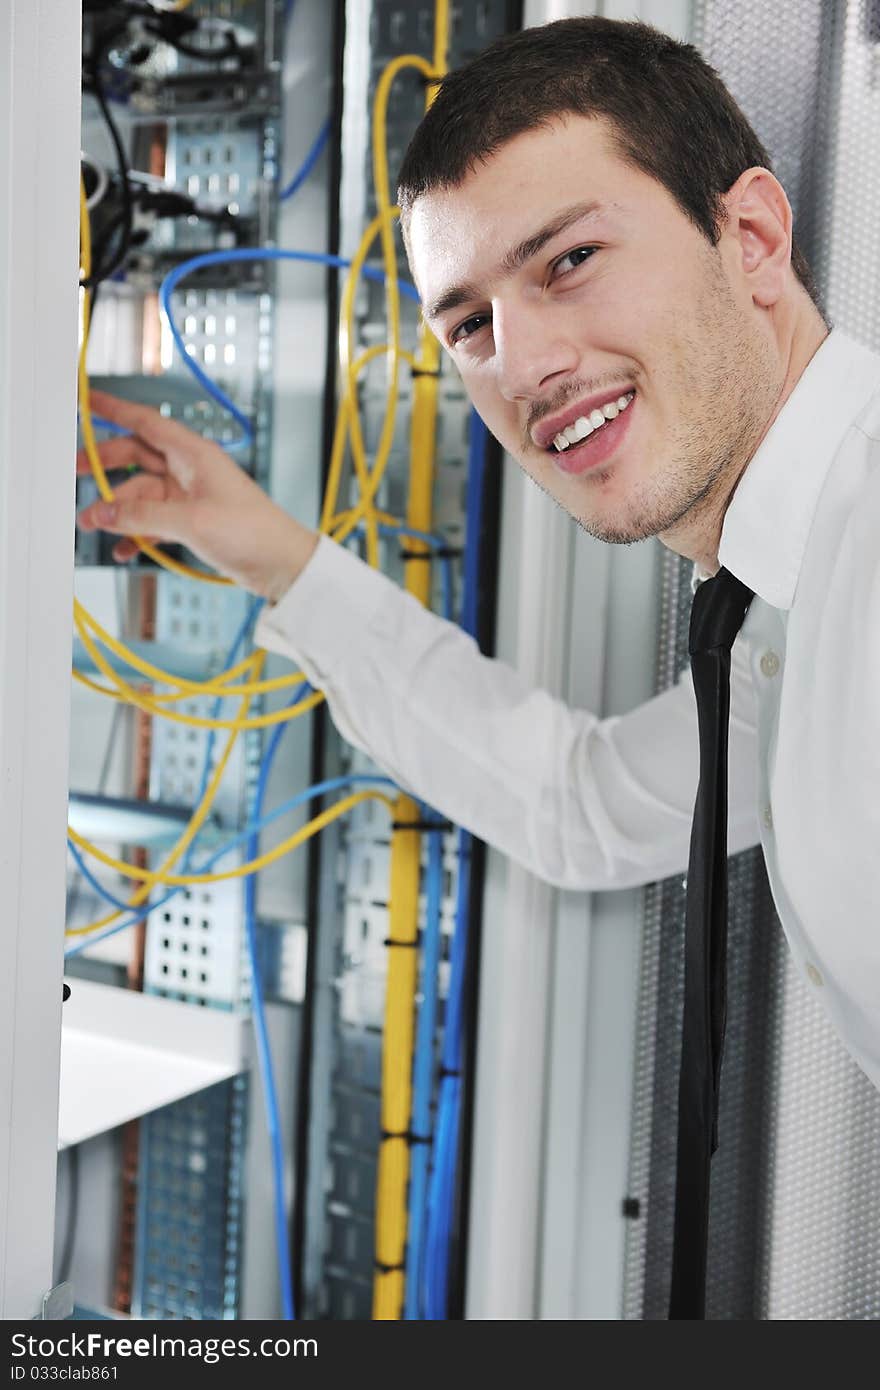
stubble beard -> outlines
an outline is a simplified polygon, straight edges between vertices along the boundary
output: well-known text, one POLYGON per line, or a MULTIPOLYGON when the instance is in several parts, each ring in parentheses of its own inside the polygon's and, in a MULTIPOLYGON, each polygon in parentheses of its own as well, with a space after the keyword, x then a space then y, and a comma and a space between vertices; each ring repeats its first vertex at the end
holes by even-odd
POLYGON ((749 323, 734 300, 713 248, 708 248, 717 263, 709 269, 693 331, 684 338, 672 315, 664 338, 675 347, 666 355, 673 368, 662 384, 663 392, 680 405, 661 467, 642 477, 620 498, 617 516, 601 515, 601 500, 606 490, 619 486, 614 464, 591 472, 586 483, 597 503, 591 510, 567 508, 583 531, 608 544, 629 545, 657 535, 673 541, 677 533, 718 529, 730 496, 764 432, 778 395, 783 375, 767 338, 749 323))

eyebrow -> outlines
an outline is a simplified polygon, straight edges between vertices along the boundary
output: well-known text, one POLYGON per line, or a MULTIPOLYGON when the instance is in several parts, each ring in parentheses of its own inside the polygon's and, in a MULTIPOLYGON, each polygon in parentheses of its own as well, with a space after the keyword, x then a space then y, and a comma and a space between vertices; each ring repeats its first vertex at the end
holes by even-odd
MULTIPOLYGON (((522 241, 504 255, 497 269, 489 278, 508 278, 539 253, 548 242, 577 222, 599 215, 606 209, 597 200, 573 205, 561 211, 532 235, 522 241)), ((465 303, 482 297, 482 292, 471 283, 464 282, 448 288, 424 310, 425 318, 432 322, 442 314, 465 303)))

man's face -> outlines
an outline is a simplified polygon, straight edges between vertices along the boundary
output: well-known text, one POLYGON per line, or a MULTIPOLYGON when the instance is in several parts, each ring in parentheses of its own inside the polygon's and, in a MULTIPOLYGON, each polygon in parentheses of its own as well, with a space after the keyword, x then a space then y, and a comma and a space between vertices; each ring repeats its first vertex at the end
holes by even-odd
POLYGON ((409 231, 410 259, 428 321, 460 371, 467 392, 488 427, 531 477, 595 537, 625 544, 656 534, 696 558, 713 535, 716 544, 725 505, 769 418, 780 383, 779 365, 755 319, 733 236, 713 248, 660 183, 620 160, 603 121, 573 116, 515 138, 456 187, 424 194, 413 206, 409 231))

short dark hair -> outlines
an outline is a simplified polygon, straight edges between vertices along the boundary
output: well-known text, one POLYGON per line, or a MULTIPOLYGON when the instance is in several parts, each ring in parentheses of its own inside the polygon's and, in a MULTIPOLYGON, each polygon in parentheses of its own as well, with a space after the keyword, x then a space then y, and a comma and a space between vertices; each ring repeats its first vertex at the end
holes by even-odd
MULTIPOLYGON (((586 17, 561 20, 503 37, 439 83, 436 97, 411 140, 400 169, 398 199, 405 233, 415 199, 431 190, 458 186, 480 161, 487 159, 511 139, 566 114, 606 118, 621 159, 659 181, 713 246, 719 241, 724 215, 722 196, 745 170, 756 165, 772 170, 766 150, 721 79, 693 45, 678 41, 645 23, 586 17)), ((817 288, 808 264, 793 238, 791 267, 821 313, 817 288)))

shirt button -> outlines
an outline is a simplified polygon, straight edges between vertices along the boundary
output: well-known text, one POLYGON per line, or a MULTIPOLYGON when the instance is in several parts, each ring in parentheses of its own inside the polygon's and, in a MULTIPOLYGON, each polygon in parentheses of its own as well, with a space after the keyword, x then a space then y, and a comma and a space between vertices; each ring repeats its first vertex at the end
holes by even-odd
POLYGON ((817 987, 823 986, 824 982, 823 977, 819 970, 812 963, 808 963, 806 967, 806 971, 808 978, 813 985, 817 987))
POLYGON ((768 650, 761 656, 760 663, 760 667, 761 671, 765 677, 773 677, 779 672, 780 662, 778 655, 772 650, 768 650))
POLYGON ((772 811, 771 807, 768 803, 763 809, 762 817, 764 825, 767 829, 772 829, 773 825, 772 811))

